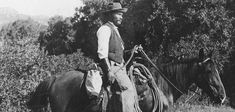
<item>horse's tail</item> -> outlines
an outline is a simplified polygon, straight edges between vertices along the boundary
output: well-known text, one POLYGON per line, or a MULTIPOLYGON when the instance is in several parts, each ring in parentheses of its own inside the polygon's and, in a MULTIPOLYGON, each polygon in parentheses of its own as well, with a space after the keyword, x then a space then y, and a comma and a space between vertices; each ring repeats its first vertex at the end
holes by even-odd
POLYGON ((57 77, 54 76, 50 77, 47 79, 41 82, 37 87, 35 91, 30 93, 30 98, 26 105, 27 105, 28 108, 32 110, 36 110, 41 109, 47 106, 48 106, 49 100, 49 92, 51 88, 51 87, 55 81, 57 79, 55 78, 57 77))

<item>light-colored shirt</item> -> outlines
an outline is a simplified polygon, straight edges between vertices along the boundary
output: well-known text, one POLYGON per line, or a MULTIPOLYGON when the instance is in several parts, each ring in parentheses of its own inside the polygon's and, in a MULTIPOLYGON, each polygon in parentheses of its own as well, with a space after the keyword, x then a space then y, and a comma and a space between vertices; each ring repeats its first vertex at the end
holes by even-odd
MULTIPOLYGON (((106 25, 102 25, 98 30, 97 32, 98 44, 98 51, 97 49, 98 57, 101 59, 108 58, 109 46, 109 42, 111 34, 111 29, 110 27, 106 25)), ((119 36, 120 38, 119 30, 118 32, 118 27, 117 27, 111 22, 110 22, 114 27, 115 30, 119 36)), ((122 46, 124 50, 123 42, 122 45, 122 46)))

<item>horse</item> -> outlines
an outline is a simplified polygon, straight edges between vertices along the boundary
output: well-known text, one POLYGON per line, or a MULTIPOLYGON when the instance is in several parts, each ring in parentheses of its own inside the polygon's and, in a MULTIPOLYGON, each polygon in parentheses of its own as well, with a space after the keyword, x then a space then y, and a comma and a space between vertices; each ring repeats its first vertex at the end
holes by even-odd
MULTIPOLYGON (((51 111, 54 112, 98 112, 100 109, 100 104, 89 106, 91 102, 85 89, 84 82, 86 75, 86 71, 79 70, 75 71, 71 71, 64 73, 59 74, 61 75, 52 76, 41 82, 37 87, 35 91, 31 94, 31 98, 30 99, 27 103, 27 107, 33 111, 36 112, 40 112, 44 110, 45 108, 43 107, 48 107, 48 104, 50 104, 51 111)), ((168 107, 168 103, 166 99, 166 97, 161 98, 163 94, 161 92, 159 88, 153 95, 152 89, 147 85, 145 85, 144 94, 141 94, 143 99, 140 102, 142 107, 139 107, 141 108, 143 112, 152 112, 152 109, 155 108, 155 111, 161 112, 167 109, 168 107), (162 95, 160 96, 154 97, 154 95, 162 95), (165 98, 165 99, 166 100, 162 101, 161 100, 165 98), (157 107, 157 106, 161 106, 162 107, 157 107), (156 102, 158 103, 154 103, 154 101, 156 102), (155 99, 158 98, 160 99, 155 99)), ((141 87, 136 87, 137 91, 141 91, 141 90, 143 86, 141 87)))
POLYGON ((39 84, 34 92, 32 92, 30 96, 30 100, 27 103, 27 107, 33 111, 36 112, 41 112, 46 107, 50 104, 51 110, 53 112, 79 112, 84 109, 84 108, 89 102, 87 94, 80 92, 84 89, 82 85, 83 79, 85 72, 83 71, 68 71, 70 72, 62 73, 60 74, 55 76, 51 76, 46 79, 39 84))
POLYGON ((183 94, 181 93, 186 93, 189 89, 189 88, 192 84, 196 84, 198 87, 202 89, 203 93, 207 93, 212 101, 223 104, 226 99, 226 94, 224 86, 222 82, 216 65, 212 57, 213 52, 209 53, 206 57, 203 49, 199 49, 199 56, 197 57, 186 58, 179 60, 174 61, 166 64, 162 64, 158 65, 160 70, 160 72, 152 68, 151 67, 151 72, 156 76, 155 80, 159 88, 161 89, 168 99, 169 103, 172 104, 183 94), (164 75, 168 80, 172 82, 172 86, 163 76, 159 73, 165 74, 164 75))

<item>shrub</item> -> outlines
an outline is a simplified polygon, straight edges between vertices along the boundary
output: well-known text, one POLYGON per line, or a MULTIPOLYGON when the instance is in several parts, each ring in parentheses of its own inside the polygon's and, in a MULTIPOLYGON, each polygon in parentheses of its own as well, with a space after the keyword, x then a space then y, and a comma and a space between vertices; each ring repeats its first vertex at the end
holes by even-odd
POLYGON ((14 50, 6 49, 0 53, 2 53, 0 60, 1 64, 0 73, 1 73, 0 77, 1 87, 5 87, 1 89, 0 95, 2 98, 1 111, 9 112, 14 111, 27 111, 25 104, 29 97, 28 93, 32 92, 40 82, 49 76, 58 74, 59 73, 77 69, 78 68, 85 69, 92 61, 91 59, 84 57, 80 51, 77 52, 70 55, 48 56, 38 49, 38 46, 32 46, 29 48, 22 48, 20 52, 16 52, 16 48, 14 50), (33 47, 36 49, 32 49, 33 47))
MULTIPOLYGON (((44 51, 39 49, 39 44, 36 37, 33 37, 38 34, 29 34, 34 36, 32 37, 30 36, 24 37, 16 41, 12 41, 16 44, 11 44, 5 43, 0 50, 0 84, 1 86, 0 91, 1 103, 0 107, 0 111, 7 112, 25 112, 30 111, 24 106, 29 97, 29 93, 33 91, 40 82, 49 76, 58 74, 58 73, 76 69, 77 68, 85 69, 92 61, 91 59, 84 57, 80 50, 72 54, 68 55, 64 55, 54 56, 55 55, 48 56, 44 51)), ((3 31, 10 31, 14 32, 16 31, 10 28, 3 31)), ((12 39, 15 39, 17 35, 12 35, 12 39)), ((27 29, 25 33, 29 33, 27 29)), ((24 24, 24 26, 29 24, 24 24)), ((2 35, 6 37, 8 36, 2 35)), ((18 34, 21 35, 21 33, 18 34)))

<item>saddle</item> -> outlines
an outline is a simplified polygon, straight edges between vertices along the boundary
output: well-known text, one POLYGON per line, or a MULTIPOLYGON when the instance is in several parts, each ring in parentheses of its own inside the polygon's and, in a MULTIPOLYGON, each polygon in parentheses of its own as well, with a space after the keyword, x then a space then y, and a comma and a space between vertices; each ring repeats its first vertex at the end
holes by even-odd
POLYGON ((108 105, 109 95, 108 91, 106 90, 104 86, 102 86, 100 92, 97 96, 95 95, 93 96, 89 95, 85 86, 85 80, 82 85, 84 86, 82 87, 84 91, 87 96, 87 100, 91 100, 90 101, 88 105, 83 111, 84 112, 107 112, 108 105))
POLYGON ((101 67, 100 69, 95 63, 92 64, 87 67, 89 68, 85 70, 83 80, 80 88, 81 88, 82 92, 83 90, 82 97, 86 99, 83 100, 90 100, 88 106, 82 111, 85 112, 106 112, 109 96, 107 91, 103 85, 104 84, 102 80, 103 76, 102 78, 103 71, 102 73, 101 67))
MULTIPOLYGON (((154 96, 158 96, 159 95, 155 95, 158 93, 158 88, 156 88, 156 84, 152 82, 154 82, 152 77, 148 75, 150 73, 146 73, 146 69, 148 68, 143 67, 143 65, 136 64, 131 66, 131 69, 128 70, 128 74, 133 84, 135 84, 134 81, 134 74, 139 76, 138 81, 139 80, 142 82, 141 86, 151 86, 149 87, 153 89, 152 90, 153 94, 155 94, 154 96), (148 85, 149 84, 151 85, 148 85)), ((108 112, 109 110, 108 102, 110 97, 110 90, 106 90, 108 89, 103 85, 102 84, 98 97, 92 98, 89 100, 93 100, 87 107, 84 112, 90 112, 87 110, 91 110, 91 108, 93 112, 94 110, 98 112, 108 112)), ((155 97, 154 100, 155 103, 154 110, 156 110, 158 106, 159 102, 156 102, 158 98, 155 97)), ((138 101, 142 99, 142 98, 141 94, 138 98, 138 101)), ((86 80, 87 77, 88 79, 88 75, 89 74, 85 75, 85 80, 86 80)), ((86 81, 82 82, 85 84, 82 85, 87 85, 84 83, 88 82, 86 81)), ((86 89, 87 94, 89 94, 89 93, 86 89)), ((145 89, 142 90, 145 91, 145 89)))
MULTIPOLYGON (((116 79, 112 85, 112 88, 110 88, 111 86, 104 82, 102 82, 102 78, 103 78, 101 74, 104 73, 96 66, 98 65, 93 64, 87 71, 84 76, 84 78, 81 85, 83 86, 81 87, 84 92, 85 96, 87 96, 87 100, 91 100, 89 104, 83 112, 97 111, 100 112, 107 112, 111 109, 108 108, 112 107, 108 105, 108 102, 112 95, 115 94, 120 94, 123 90, 119 85, 116 79)), ((84 98, 84 95, 83 96, 84 98)))

